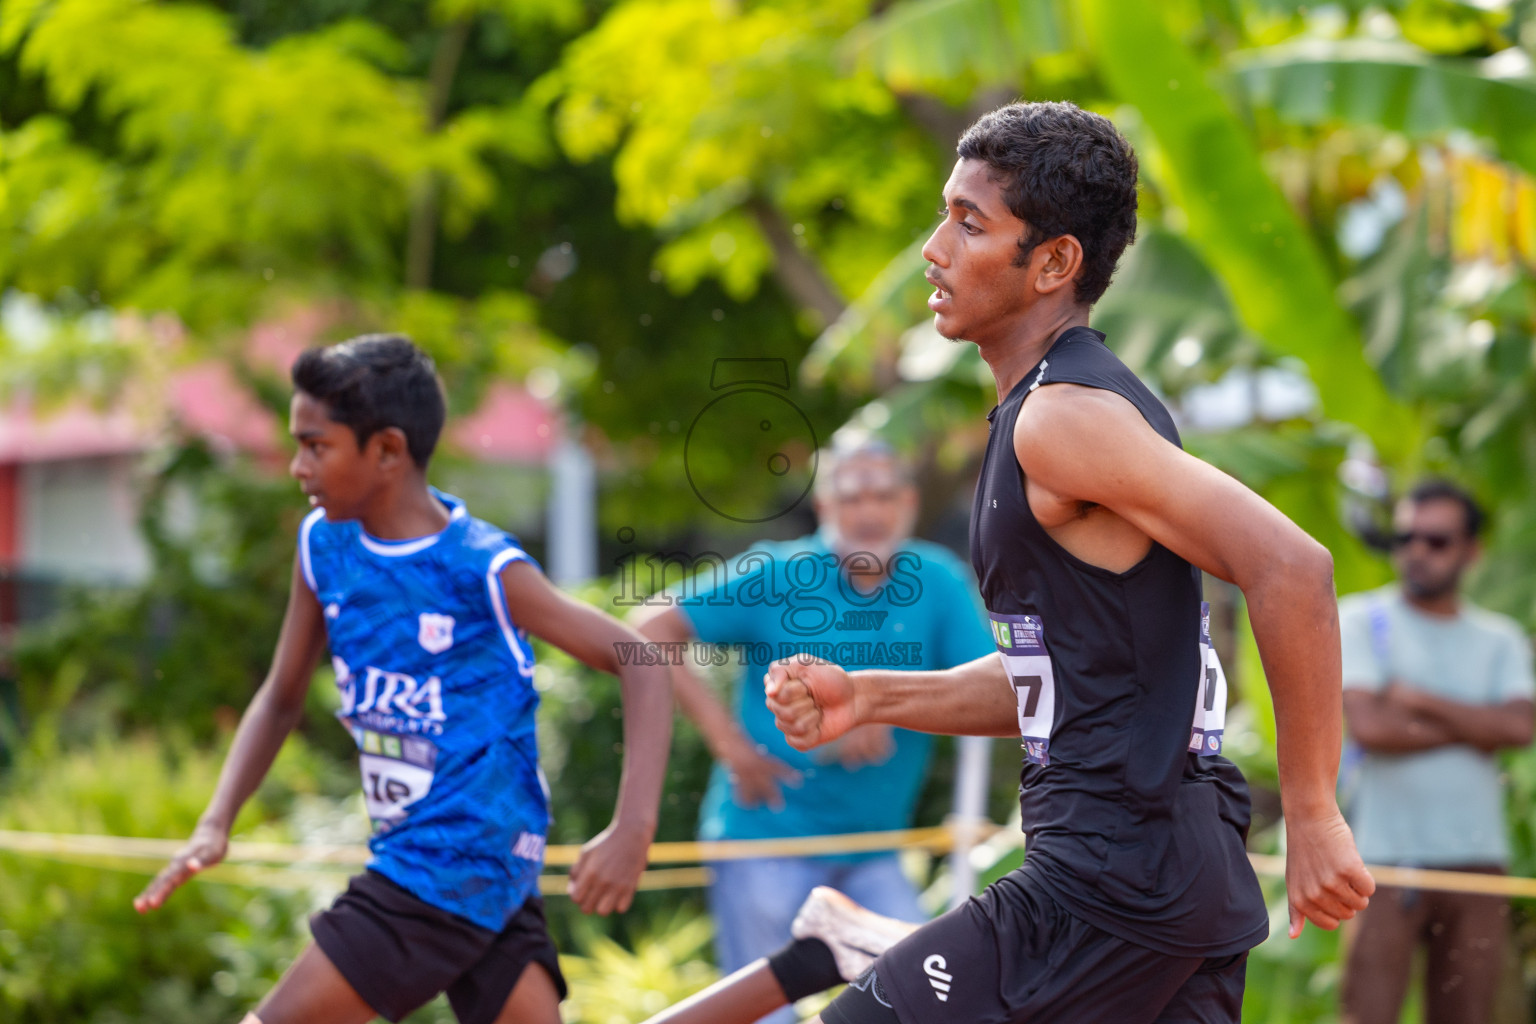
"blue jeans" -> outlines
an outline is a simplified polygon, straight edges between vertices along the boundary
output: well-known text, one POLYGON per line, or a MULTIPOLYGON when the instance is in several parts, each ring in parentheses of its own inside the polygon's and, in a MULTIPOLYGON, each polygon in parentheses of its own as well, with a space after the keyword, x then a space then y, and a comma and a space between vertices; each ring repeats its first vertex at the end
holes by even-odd
MULTIPOLYGON (((783 947, 791 939, 790 928, 798 908, 816 885, 832 886, 872 911, 905 921, 921 922, 927 919, 917 903, 917 892, 901 871, 897 854, 889 853, 851 862, 814 858, 767 858, 711 863, 714 879, 708 890, 709 907, 714 920, 717 961, 723 974, 728 974, 783 947)), ((793 1024, 798 1019, 790 1007, 761 1018, 760 1024, 793 1024)))

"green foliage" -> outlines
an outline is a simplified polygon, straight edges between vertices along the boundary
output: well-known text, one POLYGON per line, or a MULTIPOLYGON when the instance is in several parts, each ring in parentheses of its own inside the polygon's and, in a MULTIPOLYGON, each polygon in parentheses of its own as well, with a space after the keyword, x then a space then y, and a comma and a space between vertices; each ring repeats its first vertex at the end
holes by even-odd
POLYGON ((866 14, 864 0, 724 6, 705 0, 629 0, 614 7, 596 28, 569 47, 561 69, 540 87, 556 98, 555 129, 565 149, 579 160, 613 152, 620 219, 654 226, 673 242, 656 264, 676 287, 687 288, 708 268, 739 295, 768 267, 759 226, 739 213, 753 196, 768 199, 844 295, 859 292, 884 264, 892 248, 905 244, 926 219, 943 157, 902 116, 895 96, 870 73, 841 73, 836 53, 841 39, 866 14))
POLYGON ((1416 138, 1437 137, 1458 129, 1492 140, 1502 156, 1527 170, 1536 173, 1536 135, 1530 128, 1536 116, 1536 86, 1528 79, 1501 75, 1485 61, 1438 59, 1413 46, 1356 40, 1312 41, 1242 53, 1235 62, 1237 78, 1253 101, 1290 123, 1317 125, 1335 121, 1401 131, 1416 138))
POLYGON ((1474 598, 1528 623, 1536 621, 1536 559, 1532 545, 1531 502, 1536 493, 1536 376, 1528 338, 1536 322, 1536 286, 1529 277, 1494 275, 1484 287, 1465 288, 1452 260, 1427 230, 1428 209, 1408 218, 1342 288, 1367 326, 1371 357, 1399 395, 1419 408, 1431 434, 1416 458, 1400 467, 1400 483, 1421 472, 1445 475, 1467 484, 1490 509, 1493 524, 1485 557, 1470 583, 1474 598), (1486 332, 1482 343, 1473 343, 1473 323, 1486 332))
POLYGON ((388 73, 405 59, 401 46, 380 24, 348 18, 309 32, 289 35, 258 52, 238 45, 227 18, 207 7, 71 0, 46 3, 15 1, 0 8, 0 53, 15 52, 21 72, 42 81, 50 107, 64 116, 32 117, 0 142, 6 175, 19 186, 0 193, 0 279, 45 296, 65 287, 115 305, 173 309, 192 323, 220 325, 249 316, 277 289, 313 295, 349 285, 373 290, 397 276, 397 252, 414 185, 426 175, 442 183, 444 227, 460 235, 491 201, 497 188, 484 160, 493 153, 537 161, 545 152, 513 106, 480 105, 433 132, 422 115, 419 88, 388 73), (104 126, 96 133, 71 132, 65 119, 104 126))
POLYGON ((141 525, 153 553, 153 575, 144 586, 128 590, 81 590, 68 595, 62 612, 20 634, 13 653, 14 669, 28 729, 53 721, 72 736, 109 723, 115 727, 174 726, 206 739, 233 721, 265 674, 286 603, 293 563, 293 541, 301 512, 290 483, 243 471, 196 447, 177 452, 149 482, 141 525))
MULTIPOLYGON (((130 902, 157 866, 101 858, 92 863, 63 863, 30 855, 0 854, 0 1016, 17 1024, 48 1024, 61 1020, 114 1024, 151 1019, 173 1024, 237 1018, 275 979, 302 945, 307 901, 298 896, 261 893, 204 879, 188 885, 149 918, 136 915, 130 902)), ((0 783, 0 829, 155 837, 188 835, 212 790, 220 755, 195 748, 171 734, 161 738, 97 739, 68 751, 36 740, 0 783)), ((327 773, 301 743, 289 742, 263 787, 241 815, 235 834, 275 823, 327 773)))
POLYGON ((905 0, 866 20, 849 34, 848 48, 898 93, 922 92, 962 100, 979 87, 1011 84, 1022 75, 1030 59, 1069 52, 1074 19, 1069 7, 1058 0, 1018 0, 1000 3, 995 0, 905 0))
POLYGON ((1134 5, 1123 9, 1097 0, 1087 0, 1083 8, 1104 74, 1118 96, 1135 105, 1156 139, 1162 161, 1171 173, 1163 183, 1185 215, 1187 237, 1227 285, 1244 322, 1275 352, 1296 355, 1307 363, 1329 416, 1360 426, 1386 454, 1401 453, 1410 439, 1407 420, 1365 365, 1354 327, 1334 297, 1331 276, 1280 190, 1265 173, 1249 135, 1205 77, 1195 58, 1174 39, 1153 7, 1134 5))
POLYGON ((584 944, 584 954, 563 956, 560 964, 570 986, 570 995, 562 1010, 566 1019, 592 1024, 631 1024, 642 1021, 712 983, 719 976, 705 954, 713 932, 709 919, 685 908, 659 920, 628 949, 600 935, 592 934, 584 944))

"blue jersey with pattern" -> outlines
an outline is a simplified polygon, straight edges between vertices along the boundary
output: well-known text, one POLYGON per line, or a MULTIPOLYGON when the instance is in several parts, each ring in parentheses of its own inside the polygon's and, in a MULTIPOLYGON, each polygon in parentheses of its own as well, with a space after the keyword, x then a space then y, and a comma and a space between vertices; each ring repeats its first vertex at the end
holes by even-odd
POLYGON ((322 607, 342 702, 338 716, 357 742, 366 804, 374 825, 369 866, 424 901, 497 932, 536 888, 549 822, 547 792, 537 761, 533 649, 509 616, 498 574, 512 560, 532 561, 512 536, 468 514, 461 500, 433 491, 450 511, 450 524, 438 534, 402 541, 384 541, 366 534, 358 521, 330 521, 319 508, 304 520, 300 534, 301 569, 322 607))

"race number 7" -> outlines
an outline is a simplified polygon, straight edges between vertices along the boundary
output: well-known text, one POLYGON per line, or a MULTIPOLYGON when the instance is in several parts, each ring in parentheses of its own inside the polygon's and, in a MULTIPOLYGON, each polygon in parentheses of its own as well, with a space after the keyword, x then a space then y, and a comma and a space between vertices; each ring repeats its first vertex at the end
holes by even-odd
POLYGON ((1012 676, 1014 688, 1019 691, 1018 697, 1022 715, 1026 718, 1033 718, 1036 713, 1043 685, 1043 678, 1037 675, 1023 676, 1012 676))

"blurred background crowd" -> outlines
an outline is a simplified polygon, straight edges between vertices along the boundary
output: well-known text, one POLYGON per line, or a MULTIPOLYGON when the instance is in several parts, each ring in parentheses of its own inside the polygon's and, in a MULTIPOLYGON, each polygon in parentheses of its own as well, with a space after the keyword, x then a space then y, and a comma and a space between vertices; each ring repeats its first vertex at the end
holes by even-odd
MULTIPOLYGON (((303 348, 374 329, 406 332, 437 359, 453 408, 432 481, 521 538, 557 581, 609 609, 678 582, 667 553, 724 552, 816 532, 803 466, 841 429, 880 441, 909 460, 918 497, 912 533, 964 555, 968 508, 995 391, 973 347, 945 342, 928 326, 921 255, 959 132, 979 113, 1012 99, 1068 99, 1113 118, 1142 160, 1140 230, 1093 322, 1175 411, 1188 448, 1260 491, 1332 550, 1341 595, 1391 582, 1390 546, 1430 558, 1435 530, 1393 522, 1394 500, 1428 475, 1455 481, 1487 510, 1479 560, 1468 560, 1464 594, 1527 629, 1536 623, 1536 8, 1534 0, 1164 0, 207 0, 0 0, 0 830, 179 838, 196 821, 233 726, 270 656, 304 502, 284 473, 288 363, 303 348), (802 414, 781 444, 800 460, 786 476, 745 458, 725 400, 746 379, 802 414), (741 358, 784 367, 782 381, 731 376, 741 358)), ((17 1023, 235 1020, 300 948, 306 913, 344 877, 318 870, 249 873, 197 884, 150 921, 130 909, 142 866, 108 855, 47 860, 0 850, 0 1019, 17 1023)), ((549 906, 574 990, 568 1020, 640 1020, 712 976, 711 924, 699 889, 646 892, 621 920, 584 919, 557 898, 549 906)), ((540 741, 555 800, 554 842, 584 841, 607 821, 619 734, 617 682, 542 650, 540 741)), ((238 827, 236 836, 315 842, 363 839, 350 739, 331 719, 333 688, 318 678, 307 721, 238 827)), ((1240 596, 1212 580, 1213 636, 1232 682, 1227 748, 1255 785, 1254 851, 1278 850, 1272 713, 1240 596)), ((1338 1020, 1340 937, 1311 929, 1291 943, 1283 929, 1251 958, 1245 1021, 1338 1020)), ((1536 876, 1536 754, 1513 742, 1492 757, 1513 874, 1536 876)), ((712 762, 706 735, 680 725, 658 839, 693 837, 712 762)), ((1536 904, 1514 902, 1493 1011, 1496 1021, 1531 1020, 1536 984, 1536 904)), ((956 748, 941 740, 916 807, 921 825, 949 813, 956 748)), ((1015 799, 1016 750, 996 743, 988 815, 1005 822, 1015 799)), ((908 855, 907 875, 941 905, 947 867, 908 855)), ((450 1020, 440 1004, 411 1020, 450 1020)))

